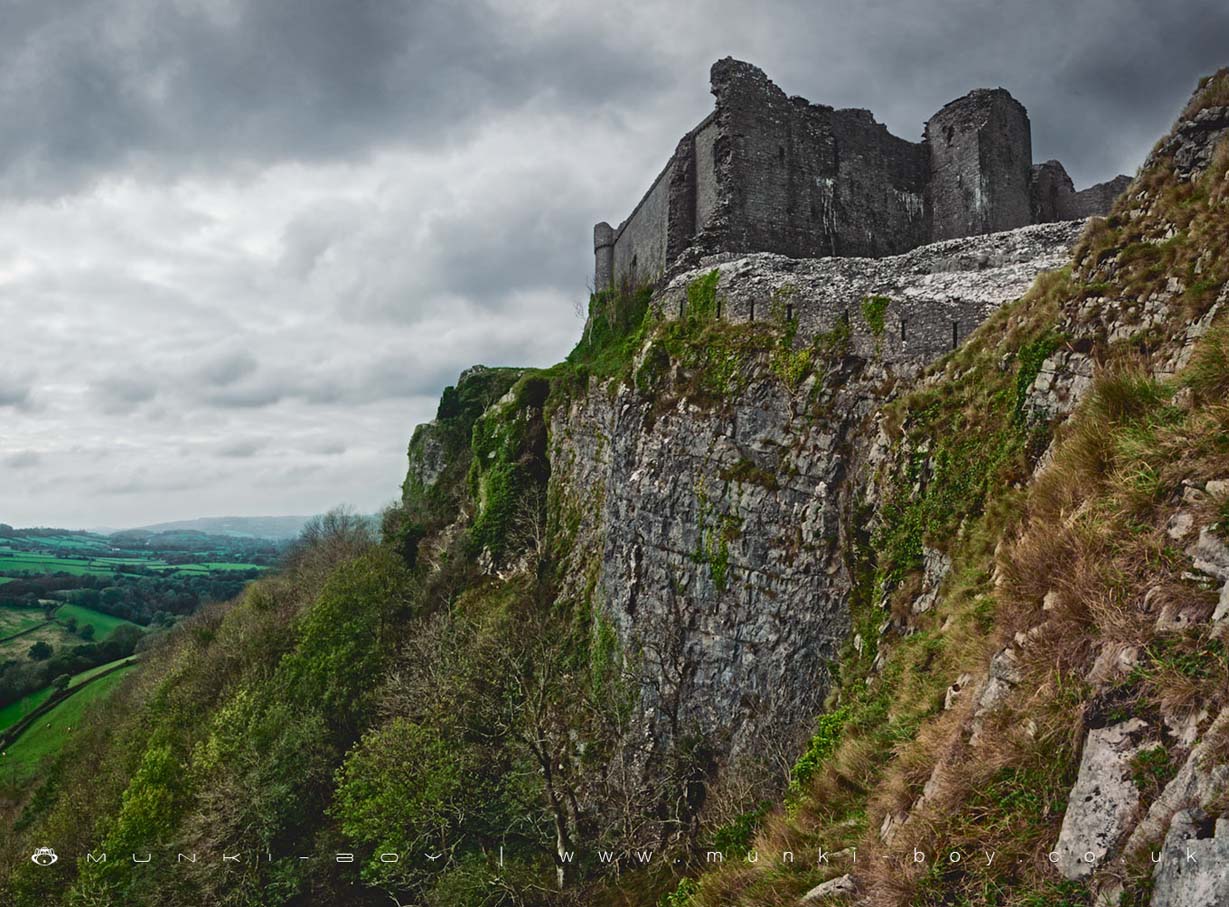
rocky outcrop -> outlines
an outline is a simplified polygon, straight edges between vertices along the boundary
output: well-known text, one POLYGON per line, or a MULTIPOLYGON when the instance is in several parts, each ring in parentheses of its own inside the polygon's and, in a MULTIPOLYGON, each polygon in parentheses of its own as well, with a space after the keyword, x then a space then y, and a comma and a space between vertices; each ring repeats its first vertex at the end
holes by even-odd
POLYGON ((1154 887, 1150 907, 1217 907, 1229 903, 1229 818, 1214 818, 1199 810, 1187 810, 1174 816, 1154 875, 1154 887))
POLYGON ((799 904, 806 905, 820 904, 840 899, 851 899, 857 894, 857 887, 851 875, 845 874, 817 885, 805 894, 799 904))
MULTIPOLYGON (((796 326, 795 349, 844 323, 804 381, 792 387, 769 351, 730 361, 721 392, 714 392, 711 379, 650 344, 637 363, 636 380, 607 388, 593 387, 553 414, 550 428, 551 500, 559 503, 557 520, 576 526, 566 598, 586 601, 616 629, 624 650, 642 667, 642 737, 634 747, 646 771, 675 741, 701 738, 714 760, 768 763, 776 752, 797 752, 827 691, 829 666, 850 629, 848 555, 854 505, 868 494, 878 427, 873 417, 900 382, 952 347, 951 313, 967 314, 958 344, 996 307, 1022 294, 1040 271, 1060 265, 1081 226, 1065 222, 940 243, 895 258, 793 260, 766 254, 714 261, 675 279, 653 300, 662 318, 685 316, 689 287, 717 267, 720 321, 750 325, 761 320, 796 326), (923 344, 925 312, 941 313, 941 343, 923 344)), ((919 608, 935 595, 949 564, 933 551, 919 608)))
POLYGON ((1183 179, 1195 178, 1206 169, 1212 160, 1217 144, 1229 135, 1229 105, 1206 106, 1182 118, 1168 137, 1159 144, 1145 166, 1150 166, 1163 157, 1173 161, 1176 174, 1183 179))
POLYGON ((1132 759, 1153 743, 1146 723, 1137 718, 1114 726, 1091 730, 1086 739, 1078 777, 1070 795, 1060 835, 1054 849, 1058 856, 1056 867, 1067 879, 1076 880, 1087 878, 1095 869, 1117 853, 1120 844, 1130 828, 1139 805, 1140 793, 1132 778, 1132 759))

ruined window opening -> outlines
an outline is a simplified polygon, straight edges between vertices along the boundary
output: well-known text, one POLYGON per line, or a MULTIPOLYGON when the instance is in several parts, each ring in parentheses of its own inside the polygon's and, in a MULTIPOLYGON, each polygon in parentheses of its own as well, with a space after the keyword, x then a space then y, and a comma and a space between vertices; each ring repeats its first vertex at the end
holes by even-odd
POLYGON ((722 300, 719 296, 716 301, 716 316, 717 320, 721 320, 722 316, 722 300))
POLYGON ((679 319, 683 318, 685 314, 685 299, 680 299, 679 304, 679 319))
POLYGON ((748 321, 754 321, 755 317, 755 303, 753 299, 749 300, 748 307, 748 321))
POLYGON ((902 317, 900 320, 900 341, 903 345, 906 341, 906 320, 902 317))
POLYGON ((847 309, 842 311, 841 317, 841 321, 844 325, 848 326, 850 322, 849 313, 847 309))
POLYGON ((780 162, 784 163, 786 155, 784 146, 780 145, 778 148, 778 154, 780 162))
POLYGON ((951 334, 951 346, 954 351, 958 344, 958 321, 953 320, 951 325, 952 329, 951 334))
POLYGON ((787 303, 785 307, 785 313, 786 321, 792 321, 794 318, 794 307, 792 303, 787 303))

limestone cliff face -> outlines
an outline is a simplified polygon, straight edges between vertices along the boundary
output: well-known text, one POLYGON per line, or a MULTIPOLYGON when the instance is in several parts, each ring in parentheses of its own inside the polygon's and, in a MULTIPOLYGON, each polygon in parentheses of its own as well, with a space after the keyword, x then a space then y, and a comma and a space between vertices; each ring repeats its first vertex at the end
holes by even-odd
MULTIPOLYGON (((575 358, 551 371, 506 376, 468 415, 467 490, 437 495, 447 469, 433 434, 459 427, 444 420, 415 439, 421 462, 410 469, 419 498, 465 499, 448 532, 468 531, 487 573, 505 578, 552 569, 552 605, 587 622, 593 640, 614 638, 633 703, 603 754, 618 752, 621 776, 599 793, 581 791, 572 805, 577 816, 608 816, 610 791, 658 823, 659 841, 695 841, 710 797, 743 809, 776 792, 828 706, 846 724, 812 802, 794 801, 789 840, 870 851, 847 875, 824 867, 776 876, 764 867, 706 874, 700 904, 758 904, 854 897, 867 906, 972 902, 991 887, 1040 903, 1131 903, 1191 907, 1225 898, 1224 875, 1141 861, 1149 848, 1224 853, 1229 684, 1221 663, 1229 618, 1229 461, 1224 452, 1224 312, 1227 296, 1229 72, 1207 82, 1106 219, 1054 223, 923 246, 898 257, 793 259, 767 254, 695 256, 629 314, 595 309, 575 358), (910 855, 945 845, 1001 848, 1002 862, 937 876, 910 855), (540 545, 507 539, 523 508, 521 484, 543 493, 540 545), (1190 678, 1215 679, 1199 693, 1190 678)), ((571 753, 583 764, 591 741, 569 728, 571 753)))
POLYGON ((851 554, 872 490, 881 407, 933 360, 962 342, 990 312, 1024 292, 1039 272, 1064 263, 1082 225, 1076 221, 940 243, 895 258, 794 260, 770 255, 715 258, 678 277, 653 300, 659 318, 687 319, 688 289, 717 271, 712 315, 731 331, 787 330, 790 342, 746 355, 732 343, 728 360, 692 362, 653 339, 640 351, 634 381, 597 384, 555 413, 550 423, 551 496, 575 509, 577 534, 569 546, 571 597, 586 597, 616 627, 621 643, 641 670, 642 715, 635 744, 645 771, 683 740, 704 740, 706 757, 766 781, 794 759, 828 691, 830 666, 850 632, 851 554))

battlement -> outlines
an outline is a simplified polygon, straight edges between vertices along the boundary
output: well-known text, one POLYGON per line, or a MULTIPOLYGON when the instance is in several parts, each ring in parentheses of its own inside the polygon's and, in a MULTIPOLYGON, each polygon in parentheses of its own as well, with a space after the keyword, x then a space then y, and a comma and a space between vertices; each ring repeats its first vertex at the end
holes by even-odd
POLYGON ((770 252, 794 258, 898 255, 926 243, 1105 213, 1127 181, 1125 176, 1076 193, 1061 163, 1032 164, 1030 123, 1024 107, 1002 88, 976 90, 946 105, 927 122, 920 143, 894 136, 865 109, 838 109, 787 96, 756 66, 728 58, 715 62, 710 73, 716 109, 680 140, 673 155, 630 215, 615 229, 605 222, 594 227, 595 285, 600 290, 621 279, 650 280, 713 253, 770 252))

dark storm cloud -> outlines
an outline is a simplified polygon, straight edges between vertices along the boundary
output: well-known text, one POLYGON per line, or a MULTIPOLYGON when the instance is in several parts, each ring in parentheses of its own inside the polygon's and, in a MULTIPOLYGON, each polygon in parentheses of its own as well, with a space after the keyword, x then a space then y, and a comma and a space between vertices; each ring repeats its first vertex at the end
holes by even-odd
POLYGON ((1082 186, 1122 171, 1132 174, 1154 141, 1170 126, 1199 77, 1229 63, 1229 5, 1220 0, 1108 0, 1001 2, 986 0, 919 0, 907 3, 873 2, 838 10, 835 4, 789 3, 785 26, 759 40, 738 42, 786 91, 838 106, 868 107, 902 137, 918 141, 923 122, 943 104, 979 87, 1003 86, 1027 106, 1032 123, 1035 160, 1059 158, 1082 186))
POLYGON ((428 148, 459 139, 494 110, 505 113, 545 93, 566 107, 642 89, 652 82, 657 65, 617 38, 544 27, 531 29, 499 3, 460 3, 449 0, 205 0, 172 4, 151 0, 20 0, 0 12, 0 119, 11 126, 0 133, 0 182, 10 194, 33 195, 69 191, 118 168, 179 175, 186 168, 227 168, 290 160, 348 159, 389 144, 428 148))
MULTIPOLYGON (((1042 156, 1062 156, 1076 172, 1101 175, 1135 162, 1142 135, 1162 130, 1198 75, 1224 63, 1229 49, 1229 6, 1218 0, 1103 0, 1014 3, 950 0, 852 5, 716 3, 694 10, 687 34, 652 33, 656 16, 667 4, 632 4, 623 33, 590 16, 543 15, 531 24, 523 10, 509 4, 434 0, 244 0, 168 3, 150 0, 19 0, 0 11, 0 120, 11 126, 0 133, 0 187, 19 195, 66 192, 119 169, 175 175, 196 167, 212 171, 284 161, 351 160, 388 145, 429 149, 463 138, 495 111, 505 114, 535 100, 592 124, 586 115, 606 108, 631 118, 681 81, 702 83, 708 62, 727 52, 753 58, 779 81, 817 101, 871 107, 910 139, 934 105, 982 84, 1000 83, 1030 103, 1042 156)), ((661 137, 664 160, 675 134, 661 137)))
POLYGON ((1027 105, 1037 159, 1060 158, 1080 186, 1133 170, 1175 117, 1200 76, 1229 63, 1229 5, 1222 0, 998 0, 762 0, 641 0, 621 5, 524 0, 0 0, 0 467, 24 465, 23 482, 4 487, 8 522, 137 525, 208 512, 304 512, 348 499, 372 510, 396 491, 413 422, 433 417, 440 389, 470 364, 546 366, 566 355, 581 329, 573 311, 592 275, 591 223, 625 218, 684 133, 710 110, 708 66, 724 55, 754 62, 786 91, 817 103, 868 108, 897 135, 917 141, 925 118, 975 87, 1002 85, 1027 105))

